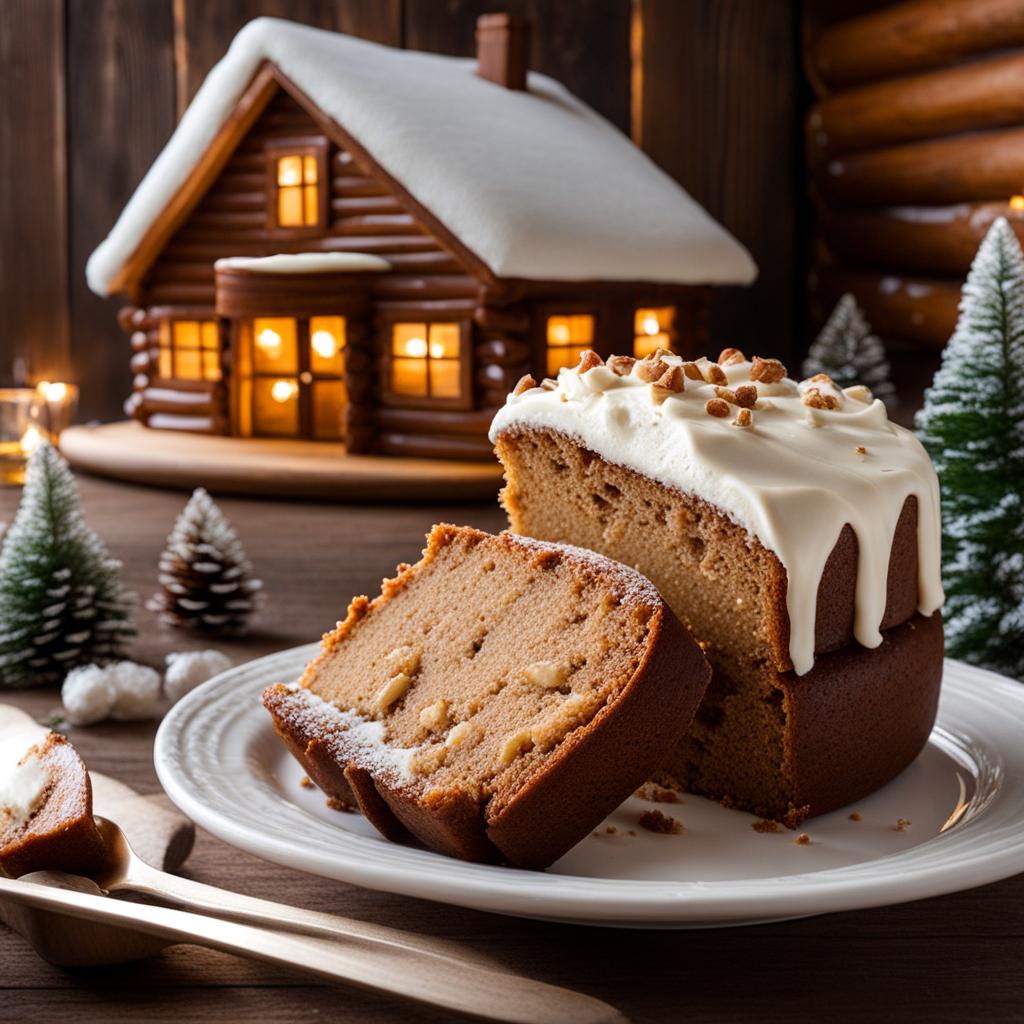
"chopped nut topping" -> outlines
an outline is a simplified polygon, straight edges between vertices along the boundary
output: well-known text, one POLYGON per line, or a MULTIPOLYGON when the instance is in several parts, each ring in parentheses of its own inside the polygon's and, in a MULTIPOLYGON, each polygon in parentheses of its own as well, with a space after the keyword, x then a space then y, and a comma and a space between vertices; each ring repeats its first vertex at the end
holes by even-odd
POLYGON ((525 678, 531 683, 543 689, 557 689, 567 680, 569 668, 565 663, 559 663, 551 661, 542 661, 530 665, 524 671, 525 678))
POLYGON ((499 760, 502 766, 507 766, 522 754, 530 751, 535 746, 529 730, 522 730, 507 737, 502 746, 499 755, 499 760))
POLYGON ((764 359, 756 355, 752 361, 750 380, 768 384, 780 381, 786 376, 787 370, 783 363, 777 359, 764 359))
POLYGON ((617 355, 609 358, 607 362, 608 367, 616 376, 625 376, 629 375, 637 361, 635 358, 630 356, 617 355))
POLYGON ((526 391, 537 387, 537 382, 529 373, 521 377, 513 390, 513 394, 518 395, 526 391))
POLYGON ((752 385, 741 385, 735 389, 735 403, 744 408, 754 408, 758 399, 758 392, 756 387, 752 385))
POLYGON ((392 650, 385 658, 385 665, 391 674, 404 673, 412 677, 420 669, 421 651, 409 645, 404 645, 392 650))
POLYGON ((716 398, 708 400, 705 406, 705 410, 709 415, 720 418, 728 417, 729 413, 729 404, 722 399, 716 398))
POLYGON ((418 718, 420 726, 430 731, 437 731, 443 728, 448 722, 448 702, 442 698, 423 708, 420 712, 418 718))
POLYGON ((669 366, 657 381, 657 386, 671 392, 682 392, 685 387, 685 376, 680 366, 669 366))
POLYGON ((655 360, 649 357, 640 361, 635 370, 636 375, 643 381, 650 383, 655 383, 670 367, 660 359, 655 360))
POLYGON ((735 419, 732 421, 732 425, 743 428, 748 428, 753 426, 753 419, 752 414, 749 409, 741 408, 738 412, 735 419))
POLYGON ((374 705, 378 713, 383 713, 408 692, 412 677, 403 672, 399 672, 388 680, 375 697, 374 705))
POLYGON ((715 390, 716 396, 732 404, 738 404, 736 393, 730 389, 719 386, 716 386, 715 390))
POLYGON ((593 368, 603 365, 603 361, 597 353, 588 349, 583 352, 580 357, 580 361, 576 368, 579 374, 581 375, 593 368))
POLYGON ((705 374, 707 381, 714 384, 726 384, 728 379, 725 373, 717 363, 709 363, 706 369, 705 374))
POLYGON ((807 379, 812 383, 822 383, 831 385, 835 385, 832 379, 827 373, 821 372, 807 379))
POLYGON ((866 447, 862 445, 858 445, 855 449, 856 454, 863 459, 867 455, 867 451, 866 447))
POLYGON ((705 382, 704 374, 696 362, 685 362, 682 367, 685 376, 690 379, 702 382, 705 382))
POLYGON ((818 387, 812 387, 805 392, 802 400, 804 405, 816 409, 836 410, 839 406, 839 400, 835 395, 827 394, 823 394, 818 387))
POLYGON ((740 363, 746 361, 746 357, 742 351, 733 347, 727 347, 720 352, 717 362, 722 366, 740 363))
POLYGON ((557 381, 551 378, 544 378, 539 386, 545 390, 554 390, 558 387, 557 381))

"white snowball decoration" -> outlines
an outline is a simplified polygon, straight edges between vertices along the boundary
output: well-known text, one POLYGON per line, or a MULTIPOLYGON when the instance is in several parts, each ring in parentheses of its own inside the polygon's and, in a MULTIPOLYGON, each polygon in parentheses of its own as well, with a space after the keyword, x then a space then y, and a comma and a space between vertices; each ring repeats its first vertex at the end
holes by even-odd
POLYGON ((119 720, 136 720, 155 717, 160 696, 161 681, 159 673, 152 668, 127 661, 122 661, 103 666, 93 665, 83 666, 72 670, 65 679, 61 693, 65 716, 72 725, 83 726, 97 723, 109 717, 119 720))
POLYGON ((108 717, 114 705, 117 695, 112 676, 108 669, 95 665, 87 665, 73 669, 66 677, 62 687, 61 695, 66 718, 73 726, 84 726, 98 722, 108 717))
POLYGON ((164 683, 165 695, 175 703, 200 684, 232 666, 232 660, 221 651, 214 649, 196 651, 174 652, 167 655, 164 683))
POLYGON ((128 661, 120 661, 109 666, 108 671, 112 674, 116 696, 115 704, 111 712, 111 717, 118 720, 131 721, 154 717, 160 696, 161 682, 160 674, 153 668, 128 661))

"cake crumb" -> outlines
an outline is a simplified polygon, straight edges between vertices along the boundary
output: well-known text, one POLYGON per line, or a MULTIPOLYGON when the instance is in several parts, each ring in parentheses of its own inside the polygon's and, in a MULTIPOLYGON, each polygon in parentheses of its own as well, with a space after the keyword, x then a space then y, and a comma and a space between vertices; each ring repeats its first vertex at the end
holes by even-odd
POLYGON ((643 801, 658 803, 679 804, 686 803, 676 791, 649 781, 637 789, 634 795, 643 801))
POLYGON ((329 797, 326 802, 327 807, 335 811, 350 812, 354 810, 353 806, 343 800, 333 797, 329 797))
POLYGON ((900 817, 893 829, 898 832, 905 832, 908 826, 913 825, 911 820, 900 817))
POLYGON ((751 826, 754 831, 760 833, 778 833, 784 831, 779 822, 768 819, 761 819, 752 823, 751 826))
POLYGON ((633 830, 627 830, 627 835, 635 837, 638 834, 633 830))
POLYGON ((680 821, 664 814, 657 809, 643 812, 638 819, 638 824, 649 831, 660 834, 681 834, 685 828, 680 821))
POLYGON ((310 789, 315 788, 314 784, 311 779, 307 776, 303 776, 300 780, 300 785, 304 788, 310 789))
POLYGON ((606 834, 612 835, 617 834, 618 830, 614 825, 610 825, 605 828, 606 834))
POLYGON ((855 811, 850 813, 849 820, 856 822, 859 822, 863 820, 862 816, 859 812, 855 811))
POLYGON ((811 844, 811 839, 808 833, 801 833, 792 841, 798 845, 807 845, 811 844))

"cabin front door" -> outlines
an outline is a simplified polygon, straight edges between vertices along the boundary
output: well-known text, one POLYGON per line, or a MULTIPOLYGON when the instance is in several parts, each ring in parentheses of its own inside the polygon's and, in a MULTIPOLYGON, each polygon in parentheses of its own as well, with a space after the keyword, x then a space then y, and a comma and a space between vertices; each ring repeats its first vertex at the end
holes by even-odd
POLYGON ((344 377, 346 337, 346 318, 337 314, 302 317, 256 317, 238 322, 238 376, 236 432, 246 436, 300 438, 329 441, 344 440, 344 416, 347 399, 344 377))

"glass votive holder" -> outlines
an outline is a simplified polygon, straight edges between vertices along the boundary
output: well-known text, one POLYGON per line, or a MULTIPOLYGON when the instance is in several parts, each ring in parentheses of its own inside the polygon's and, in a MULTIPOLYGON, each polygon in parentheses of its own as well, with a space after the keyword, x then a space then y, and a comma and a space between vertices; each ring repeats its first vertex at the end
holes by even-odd
POLYGON ((72 424, 77 409, 79 390, 76 385, 63 382, 41 381, 36 388, 40 400, 42 421, 53 443, 57 445, 61 432, 72 424))
POLYGON ((0 485, 10 486, 24 483, 26 462, 30 454, 46 436, 46 428, 42 421, 42 403, 36 390, 28 388, 0 388, 0 485))

